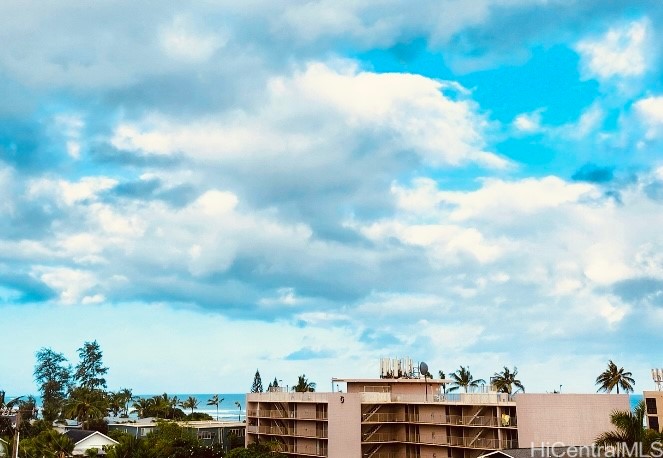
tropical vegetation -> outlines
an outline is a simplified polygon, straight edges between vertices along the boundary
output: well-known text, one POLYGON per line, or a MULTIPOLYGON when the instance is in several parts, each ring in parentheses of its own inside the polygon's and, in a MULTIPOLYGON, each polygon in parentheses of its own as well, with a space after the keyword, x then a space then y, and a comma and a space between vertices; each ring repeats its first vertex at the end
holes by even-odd
POLYGON ((254 374, 254 379, 250 392, 253 393, 261 393, 264 391, 263 388, 261 376, 258 369, 257 368, 255 375, 254 374))
POLYGON ((216 419, 218 422, 219 416, 219 407, 222 402, 223 402, 224 398, 219 398, 219 394, 215 394, 207 401, 207 405, 210 406, 216 406, 216 419))
POLYGON ((226 458, 285 458, 285 455, 278 452, 278 444, 273 442, 264 442, 260 443, 249 444, 248 448, 239 448, 231 450, 226 456, 226 458))
POLYGON ((611 414, 611 421, 615 428, 614 430, 604 433, 597 437, 595 441, 596 445, 621 449, 625 447, 631 450, 634 445, 638 448, 642 443, 642 449, 637 451, 642 452, 643 456, 648 456, 654 442, 663 441, 663 435, 656 431, 646 428, 644 424, 646 409, 644 401, 640 401, 635 407, 633 411, 616 411, 611 414))
POLYGON ((609 360, 607 368, 596 378, 596 385, 599 385, 598 391, 609 393, 616 388, 617 394, 619 394, 620 386, 625 393, 630 393, 634 391, 633 386, 635 383, 631 372, 625 371, 623 367, 619 368, 612 360, 609 360))
POLYGON ((475 379, 470 372, 468 367, 460 366, 460 368, 454 372, 450 374, 450 377, 453 381, 453 386, 449 388, 449 391, 455 391, 461 388, 467 393, 469 389, 473 389, 485 384, 485 381, 482 379, 475 379))
POLYGON ((292 386, 292 391, 299 392, 314 392, 316 388, 316 383, 308 380, 304 373, 303 375, 298 376, 298 380, 296 384, 292 386))
POLYGON ((503 371, 494 373, 491 382, 497 392, 512 394, 520 391, 524 392, 525 388, 521 381, 517 378, 518 370, 515 366, 512 371, 508 367, 504 366, 503 371))

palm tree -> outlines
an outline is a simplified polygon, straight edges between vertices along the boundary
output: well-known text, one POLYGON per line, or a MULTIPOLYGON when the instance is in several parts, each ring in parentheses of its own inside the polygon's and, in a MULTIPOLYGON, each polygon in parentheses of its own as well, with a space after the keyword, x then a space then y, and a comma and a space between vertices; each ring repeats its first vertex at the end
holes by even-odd
POLYGON ((216 418, 217 422, 219 419, 219 405, 223 402, 224 398, 219 398, 219 394, 215 394, 207 401, 207 405, 210 406, 214 405, 216 408, 217 413, 216 418))
POLYGON ((636 383, 632 377, 632 373, 626 371, 622 368, 618 368, 616 364, 611 360, 609 360, 607 369, 598 376, 595 383, 600 386, 597 391, 602 391, 610 394, 615 386, 619 395, 620 386, 626 394, 634 391, 633 385, 636 383))
POLYGON ((117 417, 123 408, 123 399, 122 395, 118 392, 117 393, 109 392, 108 395, 108 410, 113 416, 117 417))
MULTIPOLYGON (((444 380, 446 379, 446 374, 441 370, 438 371, 439 379, 444 380)), ((447 385, 446 383, 442 383, 443 394, 446 394, 447 391, 446 386, 447 385)))
POLYGON ((519 379, 516 378, 518 371, 515 365, 512 372, 508 367, 504 366, 503 371, 495 373, 491 380, 497 391, 503 393, 507 393, 510 395, 514 393, 513 388, 516 387, 515 393, 516 392, 520 391, 525 392, 524 386, 519 379))
POLYGON ((636 406, 633 411, 614 411, 611 415, 611 421, 617 430, 606 432, 598 436, 595 441, 596 445, 603 446, 611 446, 616 447, 620 446, 631 447, 635 444, 642 444, 642 451, 645 455, 649 453, 653 443, 662 439, 663 435, 654 430, 648 429, 644 426, 644 419, 646 410, 644 401, 640 401, 636 406))
POLYGON ((117 394, 118 394, 120 400, 121 400, 123 407, 123 414, 124 416, 128 416, 129 410, 129 404, 133 398, 132 390, 127 388, 124 388, 119 390, 117 394))
POLYGON ((191 413, 193 416, 194 410, 194 409, 198 407, 199 401, 195 397, 191 396, 190 396, 184 401, 179 403, 181 407, 186 409, 190 408, 191 409, 191 413))
POLYGON ((64 414, 69 417, 77 420, 83 424, 83 428, 86 429, 90 420, 103 418, 107 411, 108 404, 103 392, 96 390, 81 387, 73 390, 65 404, 64 409, 64 414))
POLYGON ((316 387, 316 382, 309 382, 304 373, 303 375, 298 376, 298 380, 297 384, 292 387, 292 390, 296 392, 314 392, 316 387))
POLYGON ((457 390, 462 387, 467 394, 469 388, 475 388, 482 384, 486 382, 482 379, 474 379, 469 370, 469 369, 462 366, 459 367, 461 368, 449 375, 454 381, 454 385, 449 390, 450 392, 457 390))
POLYGON ((151 408, 152 400, 150 399, 137 397, 132 404, 132 408, 136 410, 139 418, 144 418, 146 412, 151 408))
POLYGON ((130 435, 119 438, 119 444, 107 448, 106 453, 106 458, 132 458, 135 456, 139 456, 138 450, 139 446, 139 441, 142 440, 130 435))
POLYGON ((238 422, 241 421, 241 405, 239 401, 235 401, 235 405, 237 406, 239 410, 238 417, 238 422))
POLYGON ((47 456, 57 458, 64 458, 70 456, 75 444, 66 436, 51 429, 42 432, 35 437, 35 451, 37 456, 47 456))

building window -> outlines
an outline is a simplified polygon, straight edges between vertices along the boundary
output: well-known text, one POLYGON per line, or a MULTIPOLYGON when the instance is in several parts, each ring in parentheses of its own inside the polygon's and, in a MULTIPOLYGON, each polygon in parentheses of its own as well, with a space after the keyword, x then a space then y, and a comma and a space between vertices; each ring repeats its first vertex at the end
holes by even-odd
POLYGON ((654 416, 649 416, 648 418, 649 428, 656 431, 659 431, 659 424, 658 417, 654 416))
POLYGON ((198 433, 198 439, 204 439, 202 440, 208 439, 206 440, 212 439, 212 433, 208 431, 203 431, 198 433))
POLYGON ((646 398, 646 403, 647 413, 656 415, 657 413, 656 399, 654 398, 646 398))

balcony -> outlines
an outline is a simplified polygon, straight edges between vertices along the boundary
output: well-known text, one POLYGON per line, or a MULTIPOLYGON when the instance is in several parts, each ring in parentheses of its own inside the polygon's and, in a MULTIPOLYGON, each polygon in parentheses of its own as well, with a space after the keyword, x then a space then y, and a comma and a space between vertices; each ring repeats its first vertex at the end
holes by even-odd
POLYGON ((291 454, 307 456, 322 457, 327 457, 327 447, 318 447, 314 450, 308 447, 302 447, 297 445, 289 444, 284 444, 280 443, 275 447, 275 451, 286 454, 291 454))
POLYGON ((327 420, 327 412, 316 412, 296 411, 273 409, 261 409, 257 410, 247 410, 247 417, 258 418, 282 419, 319 420, 327 420))
POLYGON ((285 427, 277 425, 263 425, 259 426, 253 425, 247 425, 247 433, 256 434, 269 435, 299 437, 307 438, 326 439, 328 436, 327 430, 318 430, 320 429, 310 430, 301 428, 285 427))
POLYGON ((253 393, 247 394, 247 402, 278 402, 282 403, 291 402, 299 402, 328 403, 330 393, 318 392, 285 392, 273 391, 275 392, 253 393))
POLYGON ((403 441, 396 432, 383 432, 385 433, 378 432, 374 432, 376 433, 364 434, 362 436, 362 443, 382 443, 399 442, 403 442, 403 441))
POLYGON ((485 405, 495 405, 502 404, 515 405, 515 403, 509 395, 505 393, 496 393, 492 392, 482 393, 465 393, 437 394, 429 393, 426 397, 426 393, 416 394, 397 394, 390 392, 361 392, 361 402, 365 404, 394 403, 425 403, 448 404, 485 405))
POLYGON ((447 436, 441 435, 438 437, 432 436, 422 437, 419 435, 412 435, 408 437, 404 437, 394 432, 387 432, 383 433, 375 433, 362 439, 362 443, 366 444, 373 443, 409 443, 423 445, 448 446, 476 449, 494 450, 512 448, 517 448, 517 440, 500 440, 496 438, 468 437, 447 436))
POLYGON ((513 428, 517 427, 516 418, 511 417, 503 419, 495 416, 464 416, 452 415, 446 416, 442 415, 428 418, 422 415, 406 415, 404 412, 400 413, 386 413, 379 412, 371 414, 362 414, 362 423, 366 424, 395 423, 410 423, 433 424, 478 427, 504 427, 513 428))

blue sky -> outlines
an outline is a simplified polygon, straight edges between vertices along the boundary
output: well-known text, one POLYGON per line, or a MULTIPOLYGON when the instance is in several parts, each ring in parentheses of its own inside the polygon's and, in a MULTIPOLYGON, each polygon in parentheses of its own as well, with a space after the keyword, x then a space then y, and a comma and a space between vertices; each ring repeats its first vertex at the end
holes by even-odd
POLYGON ((303 372, 324 389, 331 377, 376 376, 379 356, 409 356, 448 373, 466 364, 477 377, 487 378, 503 366, 517 366, 528 391, 594 391, 594 379, 610 358, 634 373, 638 390, 650 388, 648 369, 663 365, 658 347, 663 319, 663 99, 661 51, 663 11, 656 2, 489 0, 399 2, 395 1, 249 2, 88 3, 64 1, 45 5, 6 0, 0 7, 0 304, 4 335, 0 348, 1 388, 16 394, 36 391, 31 377, 35 350, 46 345, 74 359, 83 341, 97 339, 103 349, 111 387, 130 386, 137 392, 241 392, 249 388, 257 366, 265 379, 295 380, 303 372))

